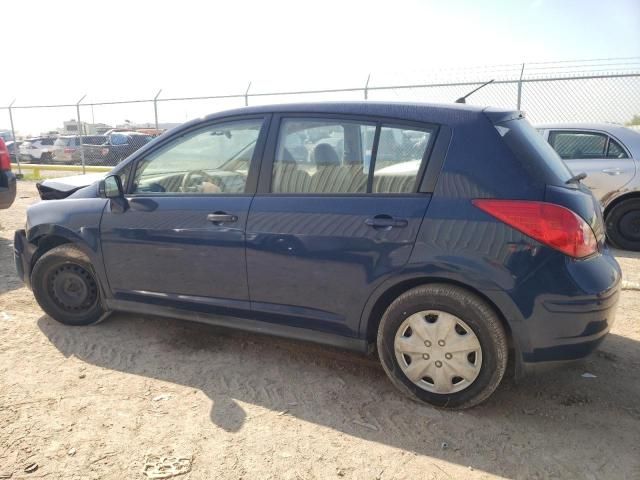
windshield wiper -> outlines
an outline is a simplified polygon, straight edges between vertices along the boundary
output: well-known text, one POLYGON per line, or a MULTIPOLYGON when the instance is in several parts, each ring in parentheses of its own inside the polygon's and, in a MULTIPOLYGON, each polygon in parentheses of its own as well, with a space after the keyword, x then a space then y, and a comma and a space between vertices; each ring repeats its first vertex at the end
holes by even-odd
POLYGON ((576 184, 580 182, 587 177, 587 173, 583 172, 573 176, 564 183, 567 184, 576 184))

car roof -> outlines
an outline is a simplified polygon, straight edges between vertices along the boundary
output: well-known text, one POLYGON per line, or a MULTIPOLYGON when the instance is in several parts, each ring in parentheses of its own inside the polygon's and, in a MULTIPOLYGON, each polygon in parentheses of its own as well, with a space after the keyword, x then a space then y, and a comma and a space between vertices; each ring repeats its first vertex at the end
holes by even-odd
POLYGON ((522 114, 513 110, 498 109, 464 104, 443 104, 412 102, 391 102, 355 101, 353 102, 329 102, 281 104, 246 107, 208 115, 205 119, 212 119, 225 116, 276 113, 306 113, 356 115, 376 116, 424 122, 439 123, 453 125, 478 120, 486 115, 493 121, 522 114))
POLYGON ((617 131, 626 127, 618 124, 602 122, 560 122, 556 123, 535 124, 535 128, 554 129, 586 129, 608 131, 617 131))

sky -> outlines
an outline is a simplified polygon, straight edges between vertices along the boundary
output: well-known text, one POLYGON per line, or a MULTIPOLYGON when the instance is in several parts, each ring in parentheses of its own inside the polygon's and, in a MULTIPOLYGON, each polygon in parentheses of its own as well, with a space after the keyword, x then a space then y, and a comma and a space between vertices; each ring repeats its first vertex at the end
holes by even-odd
MULTIPOLYGON (((6 64, 0 79, 0 105, 7 105, 15 98, 16 105, 74 103, 86 93, 89 102, 153 97, 162 88, 162 97, 210 95, 243 92, 251 80, 251 91, 277 91, 358 86, 371 74, 371 84, 414 83, 435 72, 470 66, 616 57, 640 57, 640 0, 476 0, 296 1, 260 0, 155 2, 110 0, 56 1, 10 0, 2 4, 3 33, 6 64)), ((94 121, 114 120, 153 121, 153 107, 142 105, 135 107, 101 107, 92 113, 94 121)), ((54 114, 46 111, 22 112, 14 110, 18 130, 43 127, 54 114)), ((168 104, 162 105, 165 121, 183 121, 198 110, 193 104, 169 115, 168 104)), ((238 99, 211 105, 214 110, 238 105, 238 99)), ((54 112, 57 116, 74 117, 75 109, 54 112)), ((4 112, 0 110, 0 128, 5 128, 4 112)))

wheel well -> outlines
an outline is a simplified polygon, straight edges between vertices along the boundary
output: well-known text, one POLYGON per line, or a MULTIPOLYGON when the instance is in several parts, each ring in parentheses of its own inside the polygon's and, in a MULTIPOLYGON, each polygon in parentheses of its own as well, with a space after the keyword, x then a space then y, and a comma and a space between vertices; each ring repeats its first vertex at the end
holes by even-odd
POLYGON ((609 214, 612 209, 616 206, 625 201, 633 199, 640 199, 640 192, 631 192, 618 197, 605 207, 603 214, 605 221, 609 214))
POLYGON ((55 235, 46 235, 37 239, 37 248, 31 260, 31 270, 39 258, 48 251, 60 245, 72 243, 69 239, 59 236, 55 235))
POLYGON ((375 343, 379 324, 382 316, 391 303, 399 296, 405 292, 417 286, 435 283, 455 285, 469 291, 482 299, 495 311, 505 330, 510 348, 513 341, 511 328, 503 314, 492 301, 480 292, 462 283, 447 279, 427 278, 418 278, 405 281, 391 287, 380 296, 374 305, 368 318, 367 331, 367 341, 375 343))

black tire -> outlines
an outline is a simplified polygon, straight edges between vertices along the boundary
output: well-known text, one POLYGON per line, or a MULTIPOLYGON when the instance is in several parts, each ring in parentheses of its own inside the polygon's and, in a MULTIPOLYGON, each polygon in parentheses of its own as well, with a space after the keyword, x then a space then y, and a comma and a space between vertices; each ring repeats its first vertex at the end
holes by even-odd
POLYGON ((388 308, 382 317, 377 336, 377 347, 382 366, 396 387, 412 399, 442 408, 459 409, 469 408, 486 400, 497 388, 504 374, 507 365, 508 353, 507 338, 502 324, 495 311, 485 302, 476 295, 462 288, 446 284, 428 284, 411 289, 398 297, 388 308), (472 330, 480 344, 482 359, 479 372, 475 380, 462 390, 454 393, 441 394, 428 391, 409 379, 404 373, 395 354, 394 341, 398 330, 409 316, 425 310, 437 310, 451 314, 464 321, 472 330))
POLYGON ((640 251, 640 199, 629 199, 615 205, 607 215, 605 221, 607 238, 612 245, 621 249, 635 251, 640 251))
POLYGON ((42 164, 46 164, 51 162, 51 154, 49 153, 42 153, 41 157, 40 158, 40 163, 42 164))
POLYGON ((82 326, 96 323, 106 314, 100 302, 100 290, 93 267, 87 256, 75 246, 70 244, 64 244, 49 250, 38 259, 32 271, 31 278, 34 295, 41 308, 51 317, 55 320, 66 325, 82 326))

